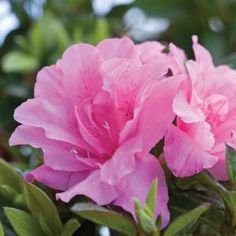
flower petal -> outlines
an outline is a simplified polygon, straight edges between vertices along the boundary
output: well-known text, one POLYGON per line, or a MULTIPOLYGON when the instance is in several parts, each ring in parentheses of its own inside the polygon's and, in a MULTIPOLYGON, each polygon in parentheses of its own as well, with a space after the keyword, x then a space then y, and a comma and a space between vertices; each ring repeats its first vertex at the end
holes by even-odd
POLYGON ((58 65, 51 65, 53 66, 48 66, 39 71, 39 73, 37 75, 37 80, 35 85, 34 94, 35 92, 35 97, 52 98, 57 98, 62 96, 62 72, 59 67, 58 65))
POLYGON ((214 68, 214 66, 212 58, 209 52, 204 47, 199 44, 198 43, 198 38, 197 36, 193 36, 192 38, 193 44, 193 48, 195 56, 195 60, 199 63, 201 64, 202 68, 205 68, 207 70, 214 68))
POLYGON ((42 128, 38 128, 25 125, 20 125, 22 126, 17 127, 15 131, 12 135, 9 141, 10 145, 24 145, 28 144, 35 148, 42 148, 44 155, 44 162, 48 167, 52 167, 54 170, 69 171, 78 171, 90 169, 96 166, 96 163, 94 159, 88 158, 83 156, 79 157, 75 152, 76 149, 66 143, 49 139, 45 136, 45 132, 42 128))
POLYGON ((150 42, 145 42, 141 44, 139 44, 135 46, 138 51, 140 55, 140 58, 143 64, 147 63, 153 60, 162 61, 160 60, 166 59, 166 54, 165 54, 162 52, 165 48, 165 46, 158 42, 154 41, 148 41, 150 42))
POLYGON ((63 95, 72 101, 72 103, 77 103, 82 100, 91 97, 95 96, 97 92, 101 89, 102 84, 102 80, 100 72, 101 57, 98 50, 94 47, 88 44, 77 44, 79 45, 74 45, 70 47, 66 50, 58 64, 62 71, 63 75, 63 95))
POLYGON ((180 91, 176 96, 174 99, 173 104, 173 110, 175 114, 179 117, 186 123, 190 123, 202 121, 204 120, 204 114, 197 108, 192 107, 188 102, 186 98, 186 97, 182 91, 180 91))
POLYGON ((32 182, 34 179, 52 188, 63 191, 73 186, 77 183, 82 181, 89 175, 90 171, 84 171, 73 173, 65 171, 57 171, 45 165, 43 165, 35 169, 26 176, 26 180, 32 182))
POLYGON ((80 135, 78 131, 76 118, 74 115, 74 109, 68 101, 59 99, 50 99, 36 98, 34 99, 30 99, 28 100, 15 110, 14 116, 15 120, 23 124, 44 129, 45 133, 48 138, 69 143, 90 149, 93 149, 87 145, 80 135))
POLYGON ((155 144, 159 142, 164 136, 167 130, 171 124, 174 118, 174 114, 172 110, 172 104, 174 96, 175 96, 182 81, 181 77, 177 77, 173 78, 171 77, 162 80, 154 87, 153 92, 145 101, 141 109, 139 119, 137 126, 136 133, 141 135, 143 139, 144 146, 143 151, 148 151, 155 146, 155 144))
POLYGON ((116 38, 108 39, 106 39, 100 42, 97 46, 97 48, 100 52, 104 59, 109 60, 107 59, 118 58, 129 58, 127 59, 135 58, 137 55, 136 51, 133 49, 135 49, 134 44, 128 37, 124 37, 120 39, 116 38))
POLYGON ((175 64, 175 65, 171 67, 173 74, 184 73, 185 73, 186 70, 185 67, 186 56, 183 50, 175 46, 174 44, 170 43, 169 47, 170 55, 174 58, 175 64))
POLYGON ((100 177, 100 170, 94 170, 86 179, 70 188, 64 192, 60 193, 56 195, 57 199, 60 199, 65 202, 69 202, 72 198, 78 195, 84 195, 90 198, 100 205, 105 205, 110 203, 117 197, 117 193, 116 189, 105 182, 102 181, 100 177))
POLYGON ((109 183, 110 185, 114 185, 120 182, 122 177, 132 172, 135 167, 135 154, 142 151, 142 143, 140 137, 134 137, 123 144, 119 147, 113 155, 111 159, 106 162, 101 168, 101 179, 105 182, 109 183))
POLYGON ((220 153, 215 153, 213 154, 217 156, 218 158, 219 156, 219 159, 215 165, 211 168, 209 170, 214 177, 218 180, 223 181, 227 181, 228 179, 228 178, 225 160, 225 151, 224 151, 220 153))
POLYGON ((164 173, 160 165, 158 160, 153 156, 149 154, 143 154, 144 156, 136 159, 136 164, 135 168, 130 175, 126 176, 123 180, 123 182, 126 182, 125 189, 124 187, 123 191, 113 203, 114 204, 121 207, 132 214, 135 218, 135 212, 133 198, 137 198, 144 204, 147 194, 153 181, 156 179, 158 180, 158 190, 156 207, 155 212, 155 217, 157 217, 160 213, 162 217, 162 227, 164 227, 168 224, 169 220, 169 213, 167 205, 168 201, 168 191, 165 179, 164 173))
POLYGON ((217 162, 218 158, 214 156, 203 150, 199 144, 195 142, 192 138, 178 128, 172 125, 169 129, 165 137, 164 154, 167 164, 170 169, 175 176, 180 177, 190 176, 200 172, 204 169, 210 168, 217 162))

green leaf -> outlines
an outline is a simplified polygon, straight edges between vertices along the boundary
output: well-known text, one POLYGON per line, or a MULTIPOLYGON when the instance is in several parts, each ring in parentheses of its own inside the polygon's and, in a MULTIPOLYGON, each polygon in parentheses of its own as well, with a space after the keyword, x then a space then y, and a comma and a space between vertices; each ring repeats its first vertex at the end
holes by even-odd
POLYGON ((40 19, 34 24, 32 28, 29 36, 31 48, 32 53, 34 54, 36 58, 41 58, 41 59, 56 46, 58 53, 62 53, 65 48, 71 43, 70 38, 67 31, 61 21, 54 17, 49 11, 45 12, 44 17, 40 19))
POLYGON ((11 166, 4 161, 2 160, 0 160, 0 185, 7 185, 9 186, 17 192, 20 193, 22 188, 22 180, 21 176, 18 175, 11 166))
MULTIPOLYGON (((140 202, 138 199, 134 199, 135 209, 136 214, 141 231, 142 231, 149 234, 156 235, 160 232, 156 226, 154 219, 154 213, 156 205, 156 198, 157 196, 158 182, 156 178, 152 183, 145 202, 145 206, 143 209, 140 202)), ((161 223, 161 218, 160 221, 161 223)))
POLYGON ((236 178, 235 179, 236 175, 236 150, 231 147, 228 145, 226 145, 226 160, 227 172, 231 186, 232 186, 232 188, 234 187, 236 180, 235 182, 236 178))
POLYGON ((44 54, 44 53, 48 52, 53 42, 55 43, 54 31, 52 27, 51 28, 52 17, 50 13, 49 15, 47 11, 44 15, 45 16, 31 26, 31 30, 29 36, 29 40, 32 52, 35 56, 36 57, 41 59, 44 54))
POLYGON ((109 37, 109 25, 106 19, 104 18, 99 18, 96 20, 95 31, 93 36, 92 43, 94 43, 95 44, 108 37, 109 37))
POLYGON ((223 197, 225 198, 223 198, 227 211, 227 215, 228 215, 231 222, 231 225, 236 228, 236 192, 234 191, 228 191, 226 192, 225 192, 223 197))
POLYGON ((29 48, 29 43, 27 39, 25 39, 27 38, 21 35, 16 35, 14 39, 16 44, 23 50, 27 51, 29 48))
POLYGON ((236 227, 236 191, 229 191, 222 186, 219 182, 216 181, 207 174, 205 173, 201 173, 197 175, 198 180, 205 186, 210 190, 214 191, 216 193, 220 196, 223 201, 226 208, 228 212, 230 217, 231 225, 236 227))
POLYGON ((182 178, 184 177, 180 178, 181 177, 175 177, 175 182, 178 188, 185 190, 191 189, 192 188, 199 182, 197 177, 195 174, 194 176, 186 177, 182 178))
POLYGON ((0 186, 0 195, 4 197, 9 200, 10 200, 14 199, 17 194, 18 194, 15 190, 15 189, 8 185, 3 184, 1 185, 0 186))
POLYGON ((70 43, 70 39, 66 30, 63 26, 63 24, 61 24, 61 22, 55 19, 54 19, 52 27, 54 29, 55 33, 55 37, 57 41, 58 46, 58 50, 61 52, 63 52, 63 49, 64 51, 66 47, 68 47, 71 42, 70 43))
POLYGON ((4 236, 4 232, 1 222, 0 223, 0 236, 4 236))
POLYGON ((21 52, 14 51, 7 54, 3 57, 2 66, 3 70, 6 72, 30 72, 35 71, 38 66, 38 62, 36 58, 32 56, 21 52))
POLYGON ((150 211, 152 213, 152 217, 153 216, 155 209, 156 205, 156 201, 157 193, 158 183, 157 179, 153 181, 148 194, 146 200, 146 206, 150 211))
POLYGON ((228 56, 223 58, 224 59, 221 59, 219 64, 226 64, 233 68, 236 68, 236 53, 232 53, 232 54, 228 56))
POLYGON ((69 219, 71 220, 67 221, 63 228, 62 233, 61 232, 60 236, 72 236, 76 230, 80 227, 80 224, 77 219, 69 219))
POLYGON ((107 226, 122 233, 126 235, 134 236, 137 235, 136 229, 134 224, 133 223, 129 218, 124 215, 121 214, 114 211, 109 210, 103 207, 90 203, 78 203, 73 206, 71 210, 76 214, 84 218, 92 221, 98 224, 107 226))
POLYGON ((23 193, 19 194, 18 194, 14 197, 13 204, 14 206, 18 208, 28 209, 26 205, 26 203, 25 198, 23 193))
POLYGON ((205 203, 207 204, 202 204, 202 205, 190 211, 185 213, 174 220, 169 226, 164 233, 164 236, 171 236, 175 235, 189 225, 194 223, 201 215, 209 209, 210 205, 210 204, 205 203))
POLYGON ((73 32, 73 36, 72 39, 73 37, 73 42, 76 43, 81 42, 83 39, 83 35, 84 37, 82 29, 77 27, 76 27, 73 32))
POLYGON ((19 236, 40 236, 45 235, 38 222, 37 219, 30 214, 24 211, 18 209, 6 207, 4 209, 6 215, 12 226, 16 232, 19 236))
POLYGON ((27 205, 33 215, 38 219, 43 230, 49 235, 59 235, 59 234, 62 230, 62 223, 59 216, 56 208, 52 201, 49 198, 44 192, 35 186, 29 183, 25 182, 24 183, 24 194, 27 205))
POLYGON ((156 227, 157 231, 156 236, 159 236, 160 234, 161 229, 162 221, 161 215, 159 215, 156 221, 156 227))
POLYGON ((140 203, 138 199, 134 199, 135 209, 136 214, 138 221, 139 224, 141 228, 144 232, 149 234, 156 231, 156 226, 153 218, 149 209, 142 209, 141 203, 140 203))

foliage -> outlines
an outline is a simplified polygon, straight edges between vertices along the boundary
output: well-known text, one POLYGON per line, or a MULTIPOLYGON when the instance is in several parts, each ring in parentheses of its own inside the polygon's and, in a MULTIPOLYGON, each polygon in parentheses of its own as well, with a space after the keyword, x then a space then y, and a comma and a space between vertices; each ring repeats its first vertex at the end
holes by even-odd
POLYGON ((64 226, 59 216, 58 210, 54 204, 46 194, 41 190, 35 186, 31 184, 24 181, 22 177, 15 172, 7 163, 1 160, 0 163, 1 176, 0 181, 0 186, 4 187, 0 193, 0 199, 4 206, 4 211, 11 225, 16 232, 19 236, 30 235, 62 235, 66 233, 68 235, 73 235, 74 231, 79 227, 79 223, 77 221, 70 219, 64 226), (7 189, 10 194, 5 194, 7 189), (68 225, 70 226, 68 229, 68 225))

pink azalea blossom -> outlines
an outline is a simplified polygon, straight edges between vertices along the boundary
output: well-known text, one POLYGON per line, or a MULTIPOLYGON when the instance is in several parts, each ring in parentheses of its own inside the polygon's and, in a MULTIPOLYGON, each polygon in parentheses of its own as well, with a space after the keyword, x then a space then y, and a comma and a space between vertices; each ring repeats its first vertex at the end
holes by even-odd
POLYGON ((174 112, 177 116, 177 126, 172 126, 168 131, 165 140, 165 144, 164 151, 166 160, 169 167, 175 175, 180 177, 189 176, 199 172, 205 169, 209 169, 214 176, 220 180, 227 180, 225 160, 225 143, 236 146, 236 78, 236 71, 226 66, 214 66, 211 56, 207 50, 198 44, 198 40, 196 36, 193 39, 193 48, 195 56, 195 60, 190 60, 186 62, 186 66, 189 77, 182 89, 175 98, 173 104, 173 108, 174 112))
POLYGON ((135 46, 132 41, 126 37, 121 39, 112 39, 104 40, 95 47, 87 44, 79 44, 69 47, 57 64, 43 68, 38 74, 35 89, 35 96, 24 103, 16 109, 14 117, 22 125, 17 128, 10 140, 10 145, 28 144, 37 148, 42 148, 44 155, 44 161, 43 165, 32 171, 29 177, 60 191, 56 196, 64 202, 68 202, 77 195, 84 195, 90 198, 100 205, 111 204, 119 206, 134 215, 133 197, 138 197, 143 203, 153 180, 157 178, 159 183, 158 200, 155 216, 161 214, 164 226, 168 223, 169 215, 167 206, 168 196, 165 177, 158 160, 148 152, 162 139, 174 118, 172 103, 183 77, 180 72, 182 70, 175 55, 183 54, 174 46, 173 55, 163 53, 164 46, 156 42, 150 42, 135 46))

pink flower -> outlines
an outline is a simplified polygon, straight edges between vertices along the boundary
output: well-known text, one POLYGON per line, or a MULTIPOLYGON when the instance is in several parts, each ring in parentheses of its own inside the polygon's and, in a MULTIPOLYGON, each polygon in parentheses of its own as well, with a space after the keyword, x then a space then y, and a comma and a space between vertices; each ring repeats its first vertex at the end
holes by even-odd
POLYGON ((80 44, 74 45, 67 49, 57 64, 42 69, 38 74, 35 89, 35 97, 22 104, 15 112, 15 119, 22 124, 16 130, 10 140, 10 145, 27 144, 42 149, 44 153, 44 164, 31 172, 31 177, 61 192, 57 194, 57 198, 67 203, 76 195, 86 195, 100 205, 114 204, 134 214, 133 197, 138 197, 143 203, 153 180, 157 178, 159 183, 157 208, 155 215, 161 214, 164 226, 168 223, 169 215, 167 206, 168 196, 164 174, 157 159, 148 152, 162 139, 174 118, 171 106, 183 76, 172 76, 173 72, 180 70, 178 64, 173 56, 162 53, 164 47, 156 41, 135 46, 127 37, 120 39, 112 39, 104 40, 95 47, 87 44, 80 44))
POLYGON ((214 66, 212 59, 208 51, 198 44, 198 40, 196 36, 193 39, 193 48, 195 55, 195 60, 190 60, 186 62, 187 71, 189 75, 189 79, 175 98, 173 104, 173 109, 177 117, 177 127, 173 126, 169 129, 165 139, 165 144, 164 151, 166 160, 169 167, 175 175, 180 177, 189 176, 199 172, 205 169, 209 169, 214 176, 220 180, 227 180, 225 160, 225 143, 231 144, 232 146, 236 147, 236 134, 235 136, 236 127, 236 71, 226 66, 214 66))

